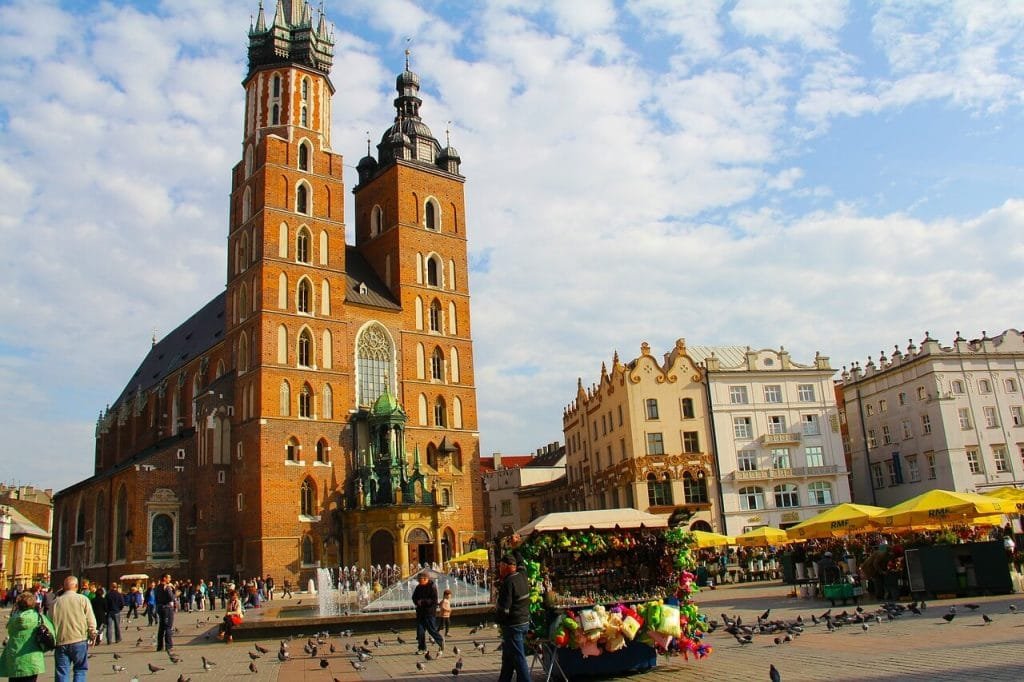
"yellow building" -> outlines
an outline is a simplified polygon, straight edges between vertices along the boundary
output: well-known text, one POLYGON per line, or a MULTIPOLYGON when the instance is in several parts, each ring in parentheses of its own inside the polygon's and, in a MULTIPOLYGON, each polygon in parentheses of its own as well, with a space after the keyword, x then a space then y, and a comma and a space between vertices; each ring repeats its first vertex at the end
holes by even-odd
POLYGON ((0 563, 0 581, 6 588, 18 584, 26 587, 33 582, 37 582, 48 576, 51 534, 33 523, 15 508, 6 508, 5 512, 10 521, 0 521, 9 527, 9 539, 4 532, 2 541, 2 563, 0 563))
POLYGON ((704 371, 687 353, 685 340, 679 338, 674 348, 659 361, 652 353, 649 344, 643 342, 639 357, 623 364, 616 353, 610 370, 603 364, 599 382, 586 390, 580 380, 576 398, 564 411, 563 424, 566 446, 566 470, 570 510, 582 510, 631 507, 650 513, 673 513, 676 521, 694 529, 710 530, 720 526, 718 503, 711 491, 717 491, 704 371))

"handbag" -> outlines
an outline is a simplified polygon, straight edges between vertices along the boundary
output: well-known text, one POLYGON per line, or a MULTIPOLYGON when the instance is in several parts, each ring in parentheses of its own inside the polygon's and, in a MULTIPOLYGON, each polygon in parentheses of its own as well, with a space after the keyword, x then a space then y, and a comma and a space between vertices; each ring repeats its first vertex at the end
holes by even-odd
POLYGON ((37 616, 39 620, 38 624, 34 631, 34 638, 39 648, 44 652, 48 652, 54 650, 56 646, 55 638, 53 634, 46 625, 41 615, 37 611, 37 616))

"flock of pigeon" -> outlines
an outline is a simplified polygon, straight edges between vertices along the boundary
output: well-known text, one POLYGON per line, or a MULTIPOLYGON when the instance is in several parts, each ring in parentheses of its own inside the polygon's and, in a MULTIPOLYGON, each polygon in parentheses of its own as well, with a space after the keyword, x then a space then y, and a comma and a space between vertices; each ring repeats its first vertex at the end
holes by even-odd
MULTIPOLYGON (((751 645, 758 636, 771 637, 775 646, 781 646, 793 641, 811 627, 831 634, 844 627, 865 633, 875 626, 893 622, 902 617, 921 617, 928 607, 925 600, 904 604, 893 602, 884 602, 871 612, 858 605, 852 612, 844 609, 841 613, 833 614, 833 608, 828 609, 820 615, 811 615, 809 624, 801 615, 792 620, 778 619, 772 620, 770 607, 757 617, 754 624, 745 624, 741 616, 731 617, 725 613, 721 614, 721 621, 709 620, 709 633, 721 629, 725 633, 732 635, 740 646, 751 645)), ((957 606, 952 606, 940 617, 948 625, 958 616, 957 606)), ((772 682, 781 682, 781 674, 774 665, 770 665, 769 678, 772 682)), ((981 616, 981 625, 990 625, 995 619, 984 612, 981 616)), ((977 611, 981 605, 967 602, 961 606, 971 612, 977 611)), ((1007 608, 1010 614, 1018 614, 1017 606, 1011 603, 1007 608)))

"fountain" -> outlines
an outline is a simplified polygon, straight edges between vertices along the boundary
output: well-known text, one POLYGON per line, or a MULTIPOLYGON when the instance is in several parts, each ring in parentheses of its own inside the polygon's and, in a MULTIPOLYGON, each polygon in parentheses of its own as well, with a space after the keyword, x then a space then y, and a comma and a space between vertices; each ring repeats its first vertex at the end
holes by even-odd
POLYGON ((341 615, 342 611, 341 599, 342 597, 342 591, 336 583, 330 569, 324 568, 319 568, 316 570, 317 596, 320 616, 336 616, 341 615))

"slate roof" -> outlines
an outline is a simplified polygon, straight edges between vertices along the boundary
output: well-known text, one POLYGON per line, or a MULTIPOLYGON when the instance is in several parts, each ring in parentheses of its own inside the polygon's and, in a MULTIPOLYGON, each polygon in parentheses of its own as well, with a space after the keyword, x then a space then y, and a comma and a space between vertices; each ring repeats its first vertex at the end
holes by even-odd
POLYGON ((560 462, 564 467, 564 458, 566 454, 566 447, 563 445, 550 451, 544 452, 532 458, 532 460, 524 466, 529 467, 552 467, 559 466, 560 462))
POLYGON ((158 384, 175 371, 214 346, 224 338, 226 292, 221 292, 189 318, 152 347, 117 399, 114 404, 119 404, 125 397, 138 388, 146 390, 158 384))
POLYGON ((8 511, 11 517, 11 524, 10 533, 12 537, 26 535, 43 538, 50 538, 51 534, 31 521, 15 508, 9 506, 8 511))
POLYGON ((346 244, 346 284, 345 299, 347 303, 351 303, 392 310, 401 310, 401 306, 388 288, 380 279, 376 273, 356 247, 346 244), (361 284, 365 286, 365 293, 362 292, 361 284))

